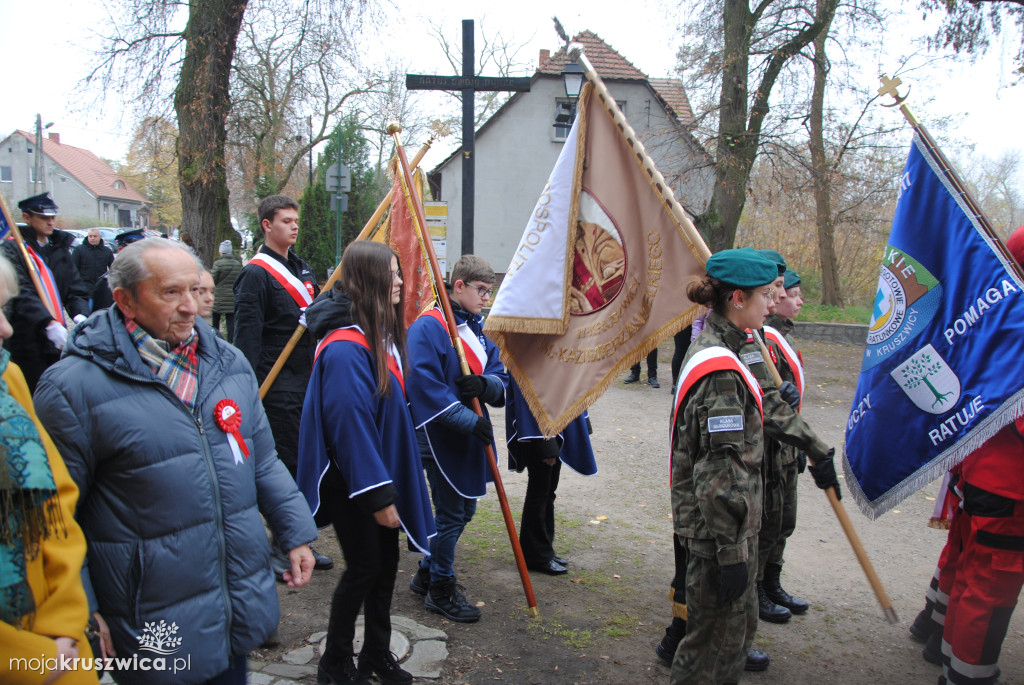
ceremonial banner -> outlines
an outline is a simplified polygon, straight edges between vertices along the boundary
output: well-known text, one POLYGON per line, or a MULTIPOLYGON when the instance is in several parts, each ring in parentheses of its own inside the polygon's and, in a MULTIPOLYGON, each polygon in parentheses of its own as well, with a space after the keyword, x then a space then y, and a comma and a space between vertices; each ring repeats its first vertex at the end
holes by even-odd
POLYGON ((704 274, 705 247, 690 224, 688 233, 610 113, 588 82, 580 97, 578 114, 563 149, 531 215, 483 329, 501 349, 503 361, 516 380, 543 433, 553 436, 579 415, 625 370, 659 344, 693 321, 697 308, 684 294, 691 276, 704 274))
POLYGON ((858 385, 846 430, 845 463, 849 489, 868 518, 877 517, 963 459, 1006 424, 1024 413, 1024 376, 1020 372, 1020 361, 1024 356, 1024 285, 1001 248, 989 237, 945 175, 920 134, 916 134, 902 177, 890 237, 883 255, 881 272, 858 385))
MULTIPOLYGON (((405 327, 408 328, 433 299, 433 293, 430 286, 429 267, 426 262, 416 231, 414 214, 402 182, 401 170, 395 173, 391 204, 386 226, 380 239, 387 244, 397 253, 402 273, 405 302, 405 327)), ((418 185, 423 175, 422 170, 416 169, 414 179, 418 185)), ((428 240, 427 227, 421 227, 428 240)), ((417 193, 422 197, 422 190, 416 189, 417 193)))

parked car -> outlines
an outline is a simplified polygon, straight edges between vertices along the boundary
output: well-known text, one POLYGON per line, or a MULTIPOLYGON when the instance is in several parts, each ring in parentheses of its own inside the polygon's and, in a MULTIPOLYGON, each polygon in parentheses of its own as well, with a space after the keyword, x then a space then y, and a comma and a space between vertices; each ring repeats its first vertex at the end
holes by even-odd
MULTIPOLYGON (((119 233, 129 229, 109 227, 95 227, 99 232, 104 242, 110 249, 115 250, 114 239, 119 233)), ((90 229, 75 229, 67 230, 67 232, 72 233, 75 237, 72 243, 71 248, 77 247, 85 240, 90 229)))

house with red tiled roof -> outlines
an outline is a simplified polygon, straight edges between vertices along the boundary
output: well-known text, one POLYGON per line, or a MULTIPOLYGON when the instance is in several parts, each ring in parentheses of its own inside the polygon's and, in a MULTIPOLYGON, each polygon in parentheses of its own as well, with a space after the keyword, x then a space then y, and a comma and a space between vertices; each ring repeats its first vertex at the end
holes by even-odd
MULTIPOLYGON (((542 49, 537 69, 531 79, 531 91, 516 93, 476 130, 475 148, 474 253, 488 260, 499 274, 506 270, 537 200, 563 146, 571 124, 571 102, 565 94, 562 72, 570 60, 565 46, 553 53, 542 49)), ((692 134, 694 118, 685 90, 678 79, 648 77, 592 31, 584 31, 572 39, 584 45, 584 51, 684 208, 693 215, 703 212, 710 200, 714 174, 711 158, 692 134)), ((462 177, 461 150, 457 150, 429 173, 435 198, 447 202, 447 260, 449 267, 461 253, 462 177)))
POLYGON ((146 198, 105 162, 90 151, 61 143, 59 134, 53 133, 42 140, 42 165, 41 184, 35 179, 36 137, 32 134, 18 129, 0 142, 0 189, 10 210, 20 219, 17 209, 17 201, 44 191, 50 192, 64 217, 80 219, 86 224, 115 227, 148 227, 149 212, 146 198))

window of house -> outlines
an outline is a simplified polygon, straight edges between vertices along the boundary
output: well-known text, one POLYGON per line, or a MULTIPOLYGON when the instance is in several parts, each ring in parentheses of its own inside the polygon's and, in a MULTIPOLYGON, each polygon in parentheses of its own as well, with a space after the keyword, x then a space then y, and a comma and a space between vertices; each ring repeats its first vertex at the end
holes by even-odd
POLYGON ((118 180, 116 181, 115 181, 113 185, 115 189, 124 189, 125 185, 122 181, 118 180))
POLYGON ((29 167, 28 174, 30 183, 35 183, 36 181, 35 167, 29 167))
POLYGON ((65 182, 68 180, 66 176, 60 176, 60 178, 61 182, 65 182))
MULTIPOLYGON (((573 103, 567 98, 556 98, 555 107, 554 121, 553 125, 554 129, 552 140, 558 142, 564 142, 568 135, 574 120, 573 113, 573 103)), ((618 101, 617 99, 616 103, 624 115, 626 111, 626 101, 618 101)))
POLYGON ((12 166, 0 166, 0 182, 13 182, 12 166))
POLYGON ((33 149, 31 148, 27 148, 27 152, 28 154, 32 154, 33 153, 33 149))

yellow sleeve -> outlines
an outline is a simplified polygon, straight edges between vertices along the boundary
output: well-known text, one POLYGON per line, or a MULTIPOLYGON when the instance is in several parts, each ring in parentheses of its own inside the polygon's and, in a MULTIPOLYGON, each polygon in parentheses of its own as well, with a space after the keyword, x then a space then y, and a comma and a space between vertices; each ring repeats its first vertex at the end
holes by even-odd
MULTIPOLYGON (((91 653, 84 633, 89 615, 88 605, 81 578, 81 570, 86 551, 85 537, 74 517, 78 496, 78 490, 55 446, 37 418, 22 372, 11 362, 3 376, 14 399, 25 408, 39 431, 57 487, 62 524, 55 533, 41 543, 39 554, 27 563, 26 574, 35 599, 36 607, 35 617, 30 629, 20 629, 0 621, 0 683, 41 683, 45 678, 39 668, 30 673, 22 663, 12 663, 11 659, 22 657, 29 659, 51 658, 56 656, 55 637, 70 637, 78 640, 79 657, 90 657, 91 653)), ((93 670, 66 674, 59 683, 98 683, 97 673, 93 670)))

